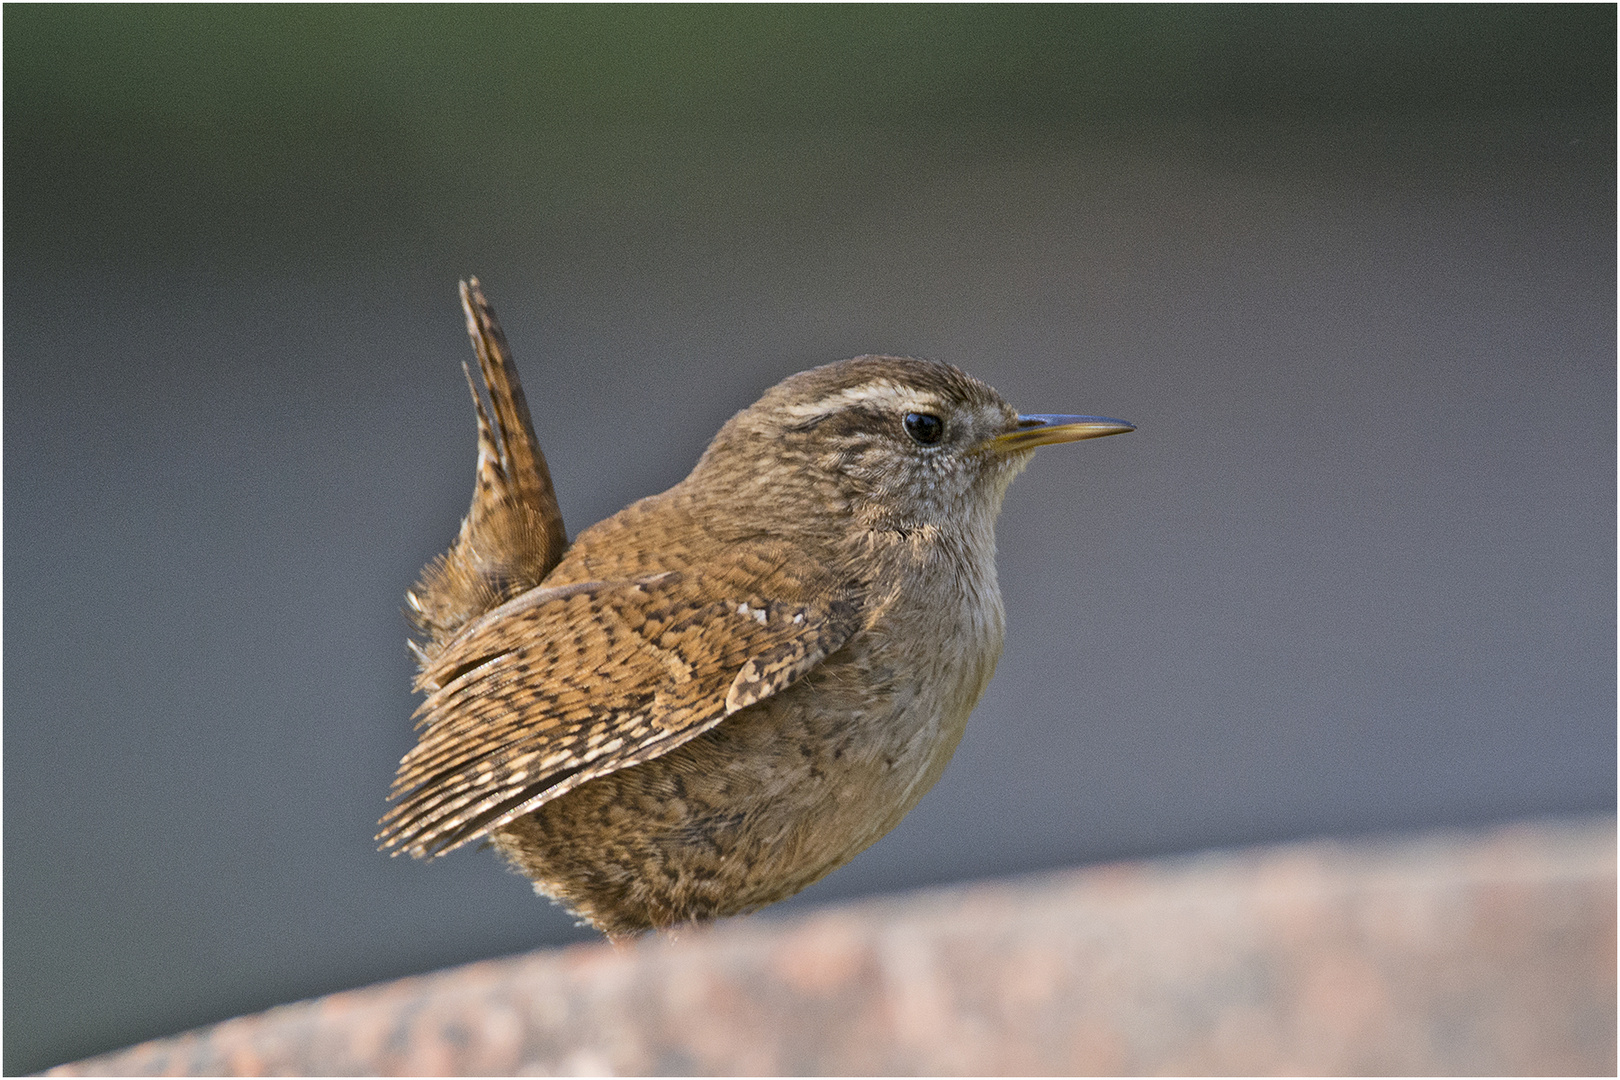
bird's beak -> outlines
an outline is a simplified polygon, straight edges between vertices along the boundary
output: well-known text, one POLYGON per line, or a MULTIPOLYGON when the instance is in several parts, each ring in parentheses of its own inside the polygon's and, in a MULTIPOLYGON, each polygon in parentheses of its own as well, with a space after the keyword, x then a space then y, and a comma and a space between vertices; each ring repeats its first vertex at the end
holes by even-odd
POLYGON ((1136 426, 1126 421, 1100 416, 1038 414, 1040 415, 1020 415, 1014 429, 987 440, 987 447, 999 453, 1025 450, 1048 444, 1077 441, 1133 431, 1136 426))

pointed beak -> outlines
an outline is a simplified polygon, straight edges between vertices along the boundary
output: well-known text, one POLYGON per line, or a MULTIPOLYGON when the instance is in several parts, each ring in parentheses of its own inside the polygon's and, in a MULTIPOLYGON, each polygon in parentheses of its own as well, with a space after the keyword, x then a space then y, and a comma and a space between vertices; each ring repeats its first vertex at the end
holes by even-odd
POLYGON ((996 452, 1002 453, 1032 449, 1039 446, 1095 438, 1133 431, 1136 427, 1129 422, 1107 417, 1075 415, 1038 414, 1036 415, 1019 415, 1015 429, 989 439, 985 445, 996 452))

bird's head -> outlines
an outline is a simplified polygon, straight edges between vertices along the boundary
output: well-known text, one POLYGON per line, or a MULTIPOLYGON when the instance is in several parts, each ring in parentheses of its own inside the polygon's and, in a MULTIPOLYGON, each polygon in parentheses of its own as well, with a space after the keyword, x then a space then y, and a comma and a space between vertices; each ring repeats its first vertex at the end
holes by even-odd
POLYGON ((847 534, 852 520, 868 529, 907 532, 929 529, 952 530, 992 525, 1009 483, 1041 445, 1098 437, 1134 430, 1130 423, 1103 417, 1060 415, 1020 415, 992 387, 946 363, 912 358, 864 355, 795 374, 768 390, 755 404, 733 416, 713 440, 689 480, 736 508, 738 517, 801 533, 847 534))

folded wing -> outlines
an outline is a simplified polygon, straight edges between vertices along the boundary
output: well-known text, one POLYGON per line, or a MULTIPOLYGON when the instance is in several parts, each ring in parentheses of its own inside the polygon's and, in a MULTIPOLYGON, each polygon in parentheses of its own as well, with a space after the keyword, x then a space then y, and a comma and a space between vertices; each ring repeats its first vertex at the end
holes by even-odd
POLYGON ((665 754, 739 710, 784 690, 845 644, 860 628, 862 602, 854 590, 826 580, 820 572, 778 573, 746 581, 697 569, 660 574, 633 581, 586 582, 532 590, 472 621, 425 665, 418 686, 429 693, 419 711, 419 744, 403 759, 390 796, 398 803, 382 821, 382 846, 418 856, 435 856, 485 835, 588 780, 665 754))

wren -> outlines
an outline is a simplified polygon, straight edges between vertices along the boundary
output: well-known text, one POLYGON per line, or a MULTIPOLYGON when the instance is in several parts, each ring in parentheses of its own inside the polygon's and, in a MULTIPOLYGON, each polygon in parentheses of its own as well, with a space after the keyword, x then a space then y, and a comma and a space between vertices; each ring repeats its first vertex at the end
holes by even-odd
POLYGON ((988 385, 943 362, 862 355, 790 376, 724 424, 687 478, 582 532, 570 546, 510 351, 475 278, 461 285, 462 302, 489 401, 487 410, 468 371, 479 429, 476 485, 470 509, 450 550, 428 565, 406 601, 418 632, 419 741, 401 762, 378 838, 386 849, 429 858, 485 838, 543 893, 612 937, 751 911, 791 895, 839 867, 893 828, 941 776, 1002 652, 1004 617, 995 564, 995 523, 1007 488, 1040 446, 1133 431, 1127 422, 1095 416, 1020 415, 988 385))

